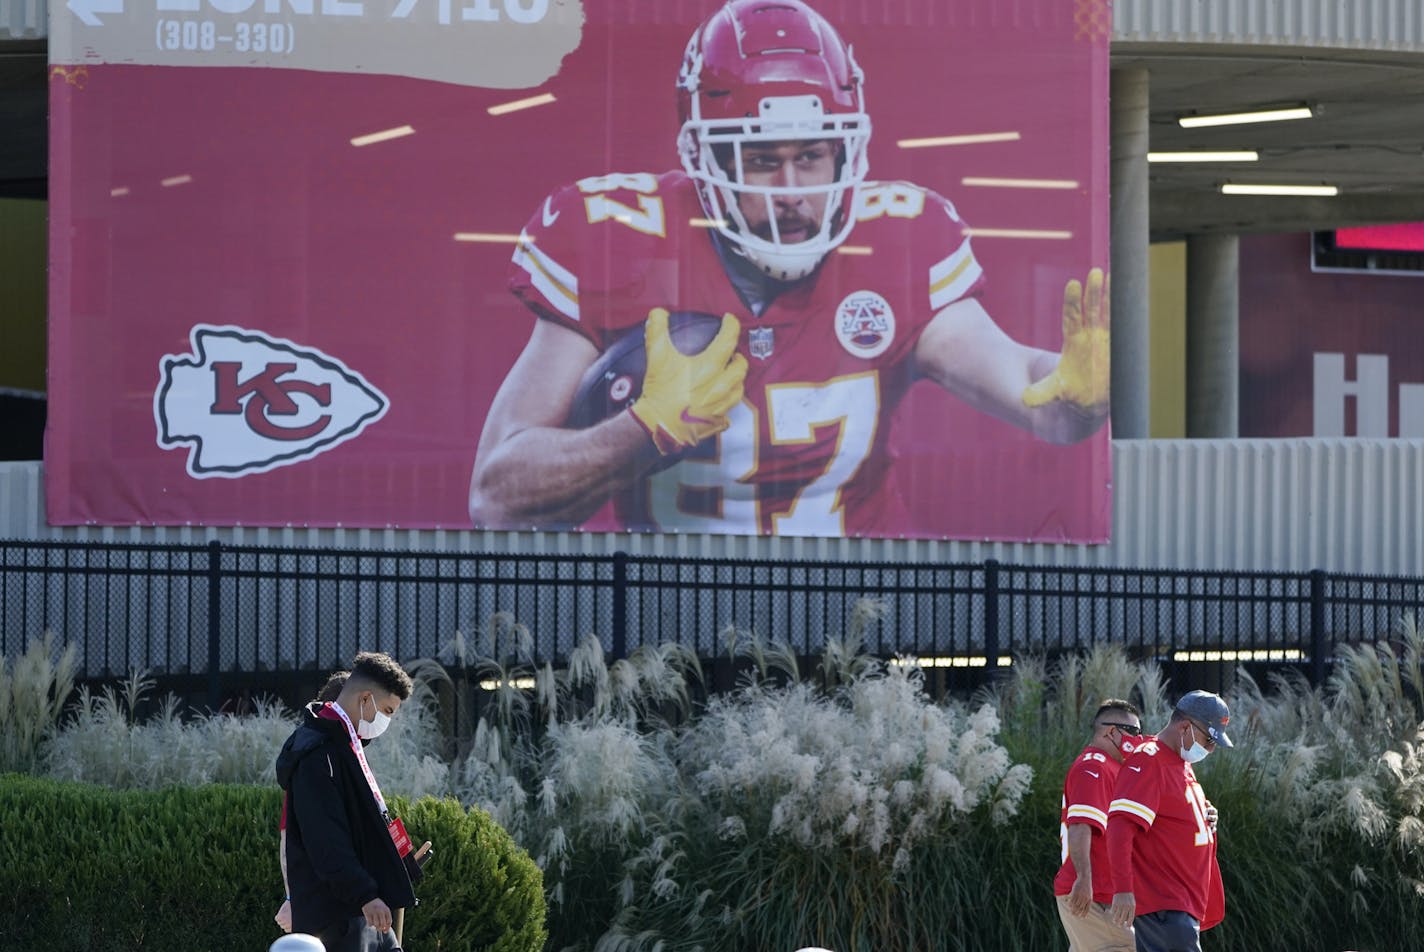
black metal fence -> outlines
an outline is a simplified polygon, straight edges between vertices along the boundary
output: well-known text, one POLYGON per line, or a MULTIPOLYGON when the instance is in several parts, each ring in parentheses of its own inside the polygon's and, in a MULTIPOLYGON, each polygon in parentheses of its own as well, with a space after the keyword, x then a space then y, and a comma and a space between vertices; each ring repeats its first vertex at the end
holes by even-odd
POLYGON ((1324 679, 1340 644, 1387 640, 1403 616, 1424 604, 1424 579, 1306 573, 1224 572, 974 564, 900 564, 574 555, 520 555, 257 547, 0 541, 0 655, 13 656, 47 630, 76 647, 81 679, 112 679, 140 669, 204 695, 214 707, 238 684, 317 676, 346 663, 358 649, 381 649, 403 659, 439 656, 459 631, 468 642, 487 630, 495 613, 505 613, 530 629, 536 660, 561 662, 584 635, 596 635, 610 657, 622 657, 644 644, 678 640, 707 658, 725 654, 728 628, 786 641, 800 655, 816 655, 828 639, 846 634, 863 599, 874 599, 883 611, 863 629, 865 650, 882 655, 913 653, 940 667, 993 671, 1003 658, 1079 650, 1107 640, 1124 644, 1132 655, 1179 663, 1235 664, 1242 661, 1296 665, 1316 684, 1324 679))

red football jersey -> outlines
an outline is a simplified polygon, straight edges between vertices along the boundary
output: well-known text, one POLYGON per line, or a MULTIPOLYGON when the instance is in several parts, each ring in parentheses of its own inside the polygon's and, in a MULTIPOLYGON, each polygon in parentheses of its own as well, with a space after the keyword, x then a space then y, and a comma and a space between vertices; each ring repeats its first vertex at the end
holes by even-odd
POLYGON ((728 277, 692 182, 682 172, 616 174, 584 179, 551 195, 526 225, 514 257, 509 286, 537 314, 578 331, 602 350, 622 334, 640 328, 653 307, 736 315, 743 327, 739 348, 749 362, 744 401, 729 414, 731 425, 615 502, 621 525, 630 529, 834 536, 901 531, 905 525, 895 493, 881 492, 890 461, 886 447, 891 415, 913 382, 913 353, 921 332, 935 314, 954 301, 977 294, 984 280, 964 225, 950 203, 934 193, 903 182, 863 184, 854 210, 857 220, 847 245, 830 254, 814 274, 788 286, 757 316, 745 305, 728 277))
POLYGON ((1068 827, 1072 824, 1085 824, 1092 828, 1090 852, 1091 871, 1094 902, 1111 903, 1113 892, 1106 842, 1108 814, 1121 764, 1098 748, 1088 746, 1071 766, 1065 779, 1060 814, 1061 866, 1054 880, 1055 896, 1068 895, 1077 878, 1077 873, 1068 854, 1068 827))
POLYGON ((1217 858, 1215 834, 1207 820, 1207 800, 1191 766, 1176 751, 1151 740, 1129 755, 1120 772, 1109 811, 1108 844, 1115 892, 1134 892, 1138 915, 1164 910, 1184 911, 1198 919, 1203 930, 1219 923, 1224 913, 1224 895, 1217 858), (1129 853, 1124 847, 1128 824, 1138 828, 1129 853))

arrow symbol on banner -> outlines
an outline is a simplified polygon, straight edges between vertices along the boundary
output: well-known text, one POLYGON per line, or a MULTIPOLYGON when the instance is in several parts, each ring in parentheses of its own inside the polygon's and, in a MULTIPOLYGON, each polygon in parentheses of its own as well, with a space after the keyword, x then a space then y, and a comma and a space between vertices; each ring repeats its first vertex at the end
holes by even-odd
POLYGON ((123 14, 123 0, 68 0, 66 6, 87 25, 94 26, 102 26, 103 22, 95 15, 99 13, 112 14, 123 14))

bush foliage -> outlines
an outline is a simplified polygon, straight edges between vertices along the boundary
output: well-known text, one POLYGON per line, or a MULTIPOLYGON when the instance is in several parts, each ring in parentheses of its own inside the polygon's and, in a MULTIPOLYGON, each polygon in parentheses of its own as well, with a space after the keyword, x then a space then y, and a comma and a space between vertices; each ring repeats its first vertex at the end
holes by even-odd
MULTIPOLYGON (((593 637, 583 640, 562 671, 530 662, 528 632, 502 614, 469 639, 457 634, 440 658, 410 662, 418 692, 368 754, 386 790, 425 798, 408 808, 412 834, 436 841, 438 854, 407 928, 417 949, 535 948, 547 898, 549 952, 710 952, 819 946, 843 952, 1003 952, 1064 947, 1050 888, 1059 861, 1058 818, 1062 778, 1102 697, 1131 697, 1150 731, 1165 725, 1173 699, 1198 684, 1167 684, 1156 664, 1133 662, 1111 645, 1054 662, 1017 657, 1010 673, 971 699, 931 700, 913 658, 887 663, 860 652, 856 630, 877 614, 866 604, 844 640, 829 643, 814 670, 787 648, 729 631, 721 664, 742 672, 735 690, 708 696, 699 659, 674 644, 652 646, 610 663, 593 637), (436 697, 479 700, 474 725, 459 725, 458 754, 450 756, 436 697), (468 817, 456 802, 488 810, 468 817)), ((1424 949, 1424 635, 1407 619, 1391 644, 1341 648, 1329 684, 1312 688, 1298 676, 1276 675, 1262 688, 1241 668, 1227 691, 1237 748, 1215 753, 1197 768, 1207 795, 1220 808, 1219 850, 1228 904, 1226 922, 1203 937, 1204 952, 1424 949)), ((48 948, 176 948, 168 922, 203 931, 182 948, 261 948, 275 903, 274 789, 208 786, 127 793, 8 779, 0 799, 2 888, 21 898, 23 936, 48 948), (48 839, 65 848, 41 859, 38 844, 48 839)), ((271 785, 271 757, 293 721, 271 705, 252 718, 180 715, 170 704, 143 725, 131 715, 146 683, 134 677, 123 691, 82 696, 58 732, 43 724, 25 734, 37 770, 76 780, 144 788, 229 781, 271 785)))
MULTIPOLYGON (((7 947, 54 950, 123 950, 127 952, 192 952, 196 950, 264 950, 280 934, 272 918, 281 900, 276 824, 281 796, 275 788, 213 784, 157 790, 118 790, 11 774, 0 779, 0 894, 14 900, 2 929, 7 947)), ((545 944, 542 878, 534 864, 487 815, 449 800, 422 799, 411 804, 398 796, 391 803, 413 833, 440 844, 417 891, 427 899, 406 915, 407 945, 416 949, 536 952, 545 944)))

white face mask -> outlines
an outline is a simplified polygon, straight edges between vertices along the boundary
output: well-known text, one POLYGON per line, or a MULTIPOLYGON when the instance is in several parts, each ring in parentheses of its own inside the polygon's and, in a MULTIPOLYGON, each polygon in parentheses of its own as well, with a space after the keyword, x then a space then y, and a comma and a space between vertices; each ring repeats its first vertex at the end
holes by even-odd
MULTIPOLYGON (((372 696, 371 700, 374 710, 373 718, 369 721, 362 717, 357 726, 357 734, 361 739, 372 740, 384 733, 391 721, 391 717, 378 709, 372 696)), ((361 704, 361 710, 364 710, 364 699, 361 704)))
POLYGON ((1190 746, 1179 749, 1180 754, 1187 763, 1194 764, 1204 760, 1209 753, 1208 749, 1197 742, 1194 729, 1189 723, 1188 728, 1191 739, 1190 746))

